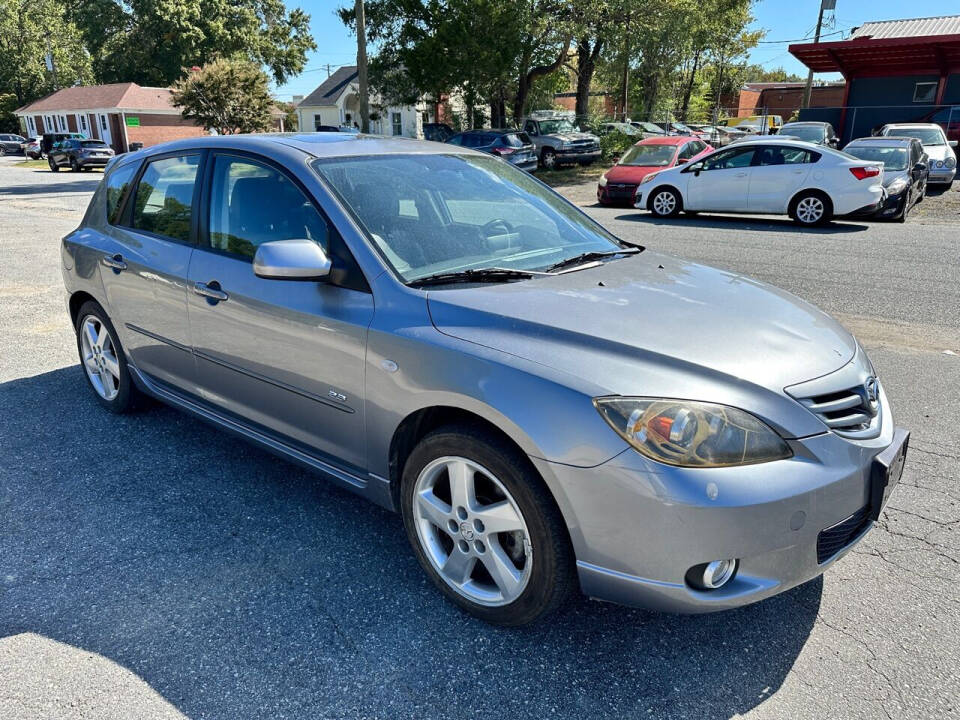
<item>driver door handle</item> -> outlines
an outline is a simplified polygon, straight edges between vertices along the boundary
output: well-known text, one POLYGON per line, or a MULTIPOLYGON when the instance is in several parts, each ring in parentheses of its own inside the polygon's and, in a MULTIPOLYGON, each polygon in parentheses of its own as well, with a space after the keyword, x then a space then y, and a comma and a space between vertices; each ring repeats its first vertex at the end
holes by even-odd
POLYGON ((122 255, 118 254, 113 255, 106 255, 101 258, 101 263, 105 266, 119 272, 127 269, 127 265, 123 260, 122 255))
POLYGON ((224 301, 228 300, 229 296, 225 291, 221 290, 219 284, 214 280, 209 283, 195 282, 193 289, 194 293, 207 298, 216 302, 224 301))
POLYGON ((735 177, 746 177, 748 173, 746 172, 740 172, 736 173, 735 177))

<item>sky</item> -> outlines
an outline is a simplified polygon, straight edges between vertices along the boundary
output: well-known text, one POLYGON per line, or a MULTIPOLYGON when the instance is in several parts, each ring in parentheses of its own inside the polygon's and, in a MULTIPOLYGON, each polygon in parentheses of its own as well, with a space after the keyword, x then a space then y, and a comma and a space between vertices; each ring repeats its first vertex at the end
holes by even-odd
MULTIPOLYGON (((327 77, 328 72, 342 65, 355 63, 356 51, 355 39, 335 15, 336 8, 351 3, 347 0, 287 0, 288 7, 299 6, 311 16, 311 27, 318 49, 310 54, 305 71, 275 91, 280 100, 290 100, 293 94, 308 94, 327 77)), ((807 69, 786 50, 790 42, 813 37, 820 0, 758 0, 755 4, 753 29, 763 29, 767 32, 763 43, 751 52, 749 60, 770 69, 782 68, 805 77, 807 69)), ((836 13, 828 13, 823 31, 823 40, 842 40, 849 36, 851 29, 869 21, 956 14, 960 11, 957 0, 916 0, 916 5, 900 0, 836 0, 836 13)), ((825 74, 815 76, 824 80, 838 79, 840 75, 825 74)))

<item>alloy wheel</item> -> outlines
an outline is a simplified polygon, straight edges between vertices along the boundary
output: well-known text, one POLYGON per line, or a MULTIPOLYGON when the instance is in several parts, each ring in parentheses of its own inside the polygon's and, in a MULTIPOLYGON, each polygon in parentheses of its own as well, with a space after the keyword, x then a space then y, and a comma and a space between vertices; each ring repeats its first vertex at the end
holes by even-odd
POLYGON ((464 457, 445 456, 432 461, 419 473, 413 493, 413 514, 418 540, 430 564, 449 587, 464 598, 481 605, 493 607, 507 605, 519 597, 529 582, 533 565, 533 555, 528 528, 516 502, 504 485, 490 471, 464 457))
POLYGON ((673 193, 665 191, 655 195, 652 203, 654 211, 659 215, 669 215, 675 211, 677 203, 673 193))
POLYGON ((797 205, 796 212, 797 217, 803 224, 814 224, 818 222, 823 218, 825 210, 824 203, 820 198, 813 196, 808 196, 801 199, 797 205))
POLYGON ((91 384, 96 392, 105 400, 111 401, 117 396, 120 386, 120 367, 115 346, 106 325, 97 316, 89 315, 83 319, 80 329, 81 344, 84 368, 91 384))

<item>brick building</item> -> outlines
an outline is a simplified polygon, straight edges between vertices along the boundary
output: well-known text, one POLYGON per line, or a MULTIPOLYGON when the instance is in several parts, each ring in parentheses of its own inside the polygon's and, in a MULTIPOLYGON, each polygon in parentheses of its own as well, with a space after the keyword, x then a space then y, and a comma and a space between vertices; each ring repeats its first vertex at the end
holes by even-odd
POLYGON ((79 86, 62 89, 17 109, 15 113, 20 119, 26 135, 31 137, 48 132, 77 132, 92 138, 103 140, 119 153, 127 151, 131 143, 142 143, 145 148, 169 140, 205 135, 207 131, 182 117, 179 109, 173 105, 171 98, 172 91, 167 88, 142 87, 133 82, 92 86, 79 86))
MULTIPOLYGON (((766 109, 767 114, 778 115, 786 121, 801 108, 805 82, 758 82, 744 84, 737 97, 722 101, 722 107, 732 117, 747 117, 760 114, 766 109)), ((810 107, 838 107, 842 105, 845 92, 845 83, 841 81, 836 83, 821 83, 812 87, 810 107)))

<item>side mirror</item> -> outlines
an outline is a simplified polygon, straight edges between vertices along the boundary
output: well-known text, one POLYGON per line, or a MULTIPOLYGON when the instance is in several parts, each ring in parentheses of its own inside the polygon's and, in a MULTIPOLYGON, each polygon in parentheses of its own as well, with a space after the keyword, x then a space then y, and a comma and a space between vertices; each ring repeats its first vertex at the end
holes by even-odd
POLYGON ((256 276, 266 279, 308 281, 325 281, 331 272, 331 262, 324 251, 316 242, 306 239, 291 239, 263 243, 258 246, 253 262, 253 269, 256 276))
POLYGON ((918 172, 923 172, 927 167, 926 163, 922 162, 918 162, 914 167, 914 170, 918 172))
POLYGON ((958 141, 956 140, 952 140, 948 142, 948 145, 952 148, 957 148, 958 146, 958 141))
POLYGON ((677 162, 678 166, 680 164, 684 164, 688 163, 690 159, 688 158, 678 158, 677 162))

